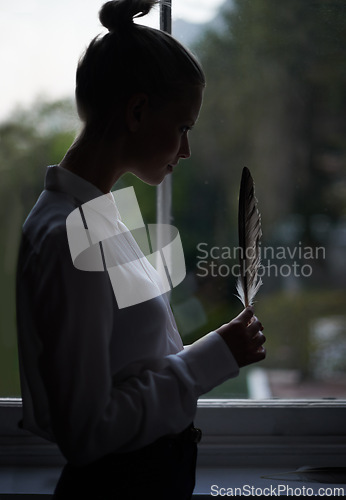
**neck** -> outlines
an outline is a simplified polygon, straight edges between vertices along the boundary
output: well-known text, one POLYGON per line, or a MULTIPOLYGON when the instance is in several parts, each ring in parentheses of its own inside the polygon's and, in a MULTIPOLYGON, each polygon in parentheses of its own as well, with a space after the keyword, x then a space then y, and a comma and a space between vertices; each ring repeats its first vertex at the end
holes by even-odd
POLYGON ((104 193, 108 193, 117 180, 125 173, 122 163, 121 147, 119 139, 110 145, 102 141, 88 138, 83 132, 76 140, 67 152, 60 164, 60 166, 70 171, 83 178, 97 187, 104 193))

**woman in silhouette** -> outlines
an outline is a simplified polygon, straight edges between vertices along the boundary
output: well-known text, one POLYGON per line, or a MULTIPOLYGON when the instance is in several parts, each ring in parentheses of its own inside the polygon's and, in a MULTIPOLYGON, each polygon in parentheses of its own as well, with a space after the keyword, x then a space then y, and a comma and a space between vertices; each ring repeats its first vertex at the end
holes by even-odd
MULTIPOLYGON (((156 2, 152 0, 117 0, 105 3, 100 12, 100 21, 110 32, 93 40, 79 62, 76 80, 76 99, 78 111, 84 126, 82 131, 59 165, 48 167, 43 192, 24 224, 18 267, 18 329, 24 428, 57 443, 67 461, 55 491, 54 498, 131 499, 141 498, 182 500, 190 498, 194 487, 197 443, 200 434, 192 425, 199 397, 224 381, 237 375, 240 367, 263 359, 265 355, 263 329, 251 308, 245 309, 237 318, 207 334, 184 350, 166 295, 162 293, 127 307, 120 305, 106 267, 87 270, 74 262, 67 227, 73 213, 81 225, 70 228, 71 235, 80 234, 79 245, 87 237, 92 239, 91 219, 96 229, 103 224, 111 234, 115 227, 119 238, 110 243, 107 251, 124 264, 119 271, 130 290, 142 282, 151 290, 161 286, 158 274, 146 259, 121 218, 117 204, 109 191, 124 173, 130 172, 151 185, 157 185, 178 166, 179 161, 190 156, 188 133, 197 121, 205 85, 204 74, 197 60, 174 38, 160 31, 133 23, 133 18, 147 14, 156 2), (100 225, 94 210, 97 199, 102 200, 106 213, 100 225)), ((106 263, 105 249, 100 254, 100 262, 106 263)))

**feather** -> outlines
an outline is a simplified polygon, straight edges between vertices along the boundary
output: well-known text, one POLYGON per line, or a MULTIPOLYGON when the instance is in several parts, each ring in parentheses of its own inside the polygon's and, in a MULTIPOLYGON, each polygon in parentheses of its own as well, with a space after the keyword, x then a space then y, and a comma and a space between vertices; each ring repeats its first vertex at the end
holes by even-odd
POLYGON ((254 183, 248 167, 243 167, 239 197, 238 228, 240 253, 239 257, 240 263, 240 273, 237 284, 238 297, 245 307, 253 304, 253 300, 262 282, 258 275, 260 264, 260 239, 262 235, 261 224, 261 217, 257 208, 257 200, 255 195, 254 183))

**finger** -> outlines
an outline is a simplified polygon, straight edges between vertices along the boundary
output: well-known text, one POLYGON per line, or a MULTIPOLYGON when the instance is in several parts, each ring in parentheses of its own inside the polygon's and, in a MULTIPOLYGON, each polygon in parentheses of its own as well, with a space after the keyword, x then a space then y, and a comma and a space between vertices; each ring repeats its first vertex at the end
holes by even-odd
POLYGON ((259 358, 259 360, 260 360, 264 359, 266 356, 266 348, 263 346, 262 346, 257 350, 257 354, 259 358))
POLYGON ((260 346, 257 350, 248 357, 248 363, 246 364, 250 364, 258 362, 266 358, 266 349, 262 346, 260 346))
POLYGON ((266 337, 259 331, 253 338, 252 340, 255 348, 258 347, 262 346, 266 341, 266 337))
POLYGON ((241 321, 243 324, 247 326, 251 320, 251 319, 254 315, 254 308, 251 306, 249 306, 243 310, 237 317, 237 319, 241 321))
POLYGON ((255 356, 256 360, 256 362, 261 361, 261 360, 265 359, 266 355, 266 351, 265 347, 261 346, 260 346, 256 352, 255 356))
POLYGON ((259 321, 257 317, 254 314, 251 319, 247 325, 248 327, 250 326, 254 326, 252 325, 256 322, 260 325, 259 329, 262 330, 264 329, 262 325, 259 321))
POLYGON ((255 318, 254 321, 253 320, 249 326, 248 324, 247 330, 251 336, 252 336, 256 335, 258 331, 263 331, 263 327, 261 323, 258 319, 254 317, 255 318))
POLYGON ((259 347, 265 343, 266 339, 266 338, 262 333, 261 331, 256 331, 256 333, 251 335, 250 336, 248 332, 247 341, 247 345, 250 352, 252 352, 256 351, 259 347))

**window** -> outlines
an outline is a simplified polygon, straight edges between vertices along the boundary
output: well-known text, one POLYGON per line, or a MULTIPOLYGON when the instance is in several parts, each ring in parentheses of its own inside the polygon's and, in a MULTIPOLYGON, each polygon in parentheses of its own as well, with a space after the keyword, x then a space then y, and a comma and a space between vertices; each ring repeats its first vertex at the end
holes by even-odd
POLYGON ((256 1, 228 0, 222 5, 215 18, 204 25, 187 26, 179 19, 173 22, 173 33, 191 46, 202 62, 207 76, 207 85, 199 122, 191 133, 192 158, 180 164, 173 176, 172 215, 182 236, 189 277, 173 294, 173 308, 183 335, 190 341, 238 314, 242 307, 235 295, 236 274, 238 270, 237 199, 242 168, 245 164, 253 173, 262 219, 263 236, 261 245, 263 285, 256 298, 256 312, 265 326, 268 354, 265 362, 245 369, 237 381, 231 381, 212 392, 211 397, 254 398, 346 398, 345 237, 346 136, 345 123, 345 44, 346 10, 344 2, 288 1, 260 0, 256 1))
MULTIPOLYGON (((265 453, 268 460, 276 460, 284 448, 286 462, 297 463, 306 454, 311 464, 323 459, 336 465, 343 459, 346 381, 345 282, 345 82, 345 46, 346 8, 342 0, 332 2, 259 0, 255 2, 241 0, 227 1, 206 28, 199 17, 210 2, 189 3, 181 0, 173 0, 173 33, 196 52, 205 67, 208 84, 199 123, 191 133, 192 158, 181 163, 158 196, 158 211, 166 221, 170 211, 182 238, 188 272, 186 280, 172 295, 173 308, 185 341, 190 341, 231 318, 241 310, 241 303, 234 298, 236 280, 231 268, 235 264, 237 195, 242 166, 247 165, 253 173, 263 222, 264 284, 258 295, 256 309, 266 327, 268 358, 265 363, 242 371, 242 376, 219 388, 200 401, 197 419, 206 433, 204 457, 216 464, 230 459, 229 450, 245 463, 250 457, 254 462, 265 453), (175 19, 190 6, 189 22, 175 19), (187 24, 196 18, 199 24, 187 24)), ((3 237, 0 244, 1 266, 0 396, 20 397, 15 341, 14 300, 15 259, 20 225, 41 190, 43 171, 47 163, 59 162, 61 153, 71 142, 76 124, 70 100, 52 101, 70 94, 76 61, 87 40, 100 31, 94 18, 100 3, 93 0, 66 19, 71 6, 37 0, 28 7, 25 2, 8 5, 2 22, 4 37, 9 25, 30 38, 34 30, 27 30, 41 14, 56 18, 60 42, 76 40, 76 47, 60 47, 59 54, 73 53, 73 64, 51 56, 54 33, 45 33, 47 23, 43 22, 30 49, 40 55, 45 72, 39 88, 32 80, 34 74, 22 57, 12 72, 22 83, 19 92, 26 106, 33 94, 26 94, 30 88, 38 92, 48 88, 51 95, 39 101, 28 111, 17 109, 14 114, 1 116, 1 202, 3 206, 0 217, 3 237), (67 86, 58 86, 62 66, 66 68, 67 86), (66 27, 66 37, 61 38, 61 25, 66 27), (54 60, 55 64, 48 68, 45 62, 54 60), (82 33, 76 30, 76 25, 85 27, 82 33)), ((11 447, 24 441, 7 441, 8 436, 22 433, 13 429, 20 416, 20 399, 3 400, 0 410, 1 439, 11 447)), ((139 184, 135 186, 145 220, 153 220, 155 209, 155 190, 139 184), (141 199, 150 199, 144 206, 141 199)), ((4 68, 18 59, 13 45, 1 55, 4 68)), ((9 103, 13 84, 10 73, 6 76, 3 96, 9 103)))

